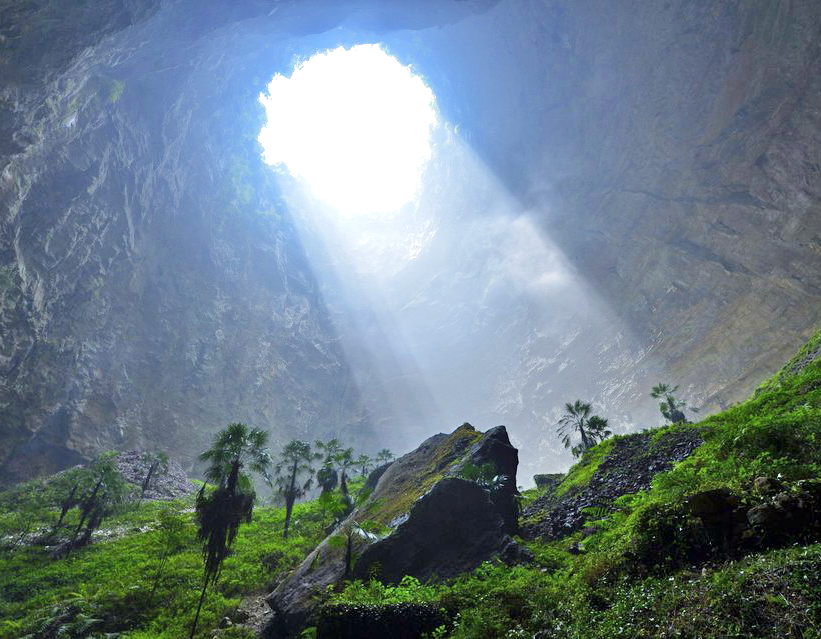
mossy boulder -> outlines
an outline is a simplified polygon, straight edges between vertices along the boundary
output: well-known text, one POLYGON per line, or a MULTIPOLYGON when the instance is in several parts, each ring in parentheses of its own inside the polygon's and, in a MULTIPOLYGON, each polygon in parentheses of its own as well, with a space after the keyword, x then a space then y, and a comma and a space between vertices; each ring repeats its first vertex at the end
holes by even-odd
POLYGON ((495 555, 508 559, 520 558, 524 555, 509 535, 516 530, 517 509, 516 474, 519 453, 510 443, 505 427, 500 426, 483 433, 466 423, 450 434, 437 434, 423 442, 417 449, 393 462, 383 472, 366 500, 284 580, 267 599, 275 614, 265 633, 265 637, 287 637, 299 632, 313 617, 319 597, 351 575, 360 578, 375 576, 386 582, 397 582, 406 574, 422 579, 453 576, 472 569, 495 555), (468 462, 476 466, 491 464, 499 480, 491 489, 458 476, 468 462), (340 536, 350 540, 352 565, 346 565, 346 549, 338 543, 340 536), (385 531, 380 537, 364 530, 385 531))
POLYGON ((397 583, 407 574, 422 580, 452 577, 476 568, 481 562, 495 554, 502 554, 514 541, 505 533, 505 522, 495 508, 488 491, 474 482, 450 476, 437 482, 431 490, 415 502, 408 518, 390 535, 365 549, 356 565, 354 576, 363 579, 373 576, 387 583, 397 583))

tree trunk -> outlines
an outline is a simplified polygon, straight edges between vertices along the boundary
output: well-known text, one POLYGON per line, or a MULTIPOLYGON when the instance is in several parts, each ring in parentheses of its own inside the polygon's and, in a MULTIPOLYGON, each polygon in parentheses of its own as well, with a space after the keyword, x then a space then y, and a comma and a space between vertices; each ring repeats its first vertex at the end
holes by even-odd
POLYGON ((79 483, 75 483, 68 497, 62 502, 60 515, 57 522, 52 530, 52 534, 56 533, 63 521, 66 514, 75 504, 74 499, 79 483))
POLYGON ((96 496, 102 483, 102 479, 99 479, 91 495, 83 503, 81 508, 82 512, 80 521, 76 529, 67 549, 66 557, 69 555, 73 547, 77 537, 89 513, 94 509, 96 502, 96 496))
MULTIPOLYGON (((96 508, 91 514, 82 537, 78 545, 82 547, 88 544, 90 541, 93 531, 99 527, 103 519, 102 504, 100 507, 96 508)), ((104 500, 105 494, 101 500, 104 500)))
POLYGON ((341 476, 340 485, 341 491, 347 504, 350 500, 347 485, 347 481, 346 472, 344 468, 341 471, 341 476))
POLYGON ((582 426, 580 426, 579 431, 582 440, 582 444, 584 451, 588 450, 591 446, 590 441, 587 435, 585 428, 582 426))
POLYGON ((147 491, 150 486, 150 482, 153 474, 158 466, 159 461, 154 461, 150 466, 148 472, 144 481, 141 488, 141 494, 137 505, 139 506, 144 497, 145 492, 147 491))
POLYGON ((293 506, 295 500, 295 496, 290 492, 286 497, 286 512, 284 528, 283 538, 286 539, 288 538, 288 534, 290 522, 293 506))
POLYGON ((296 495, 296 490, 295 485, 298 466, 298 461, 295 460, 292 469, 288 490, 286 494, 286 514, 283 538, 287 540, 292 510, 296 495))
POLYGON ((196 629, 201 609, 205 596, 208 583, 208 578, 206 575, 204 582, 195 617, 190 632, 189 639, 193 639, 196 629))

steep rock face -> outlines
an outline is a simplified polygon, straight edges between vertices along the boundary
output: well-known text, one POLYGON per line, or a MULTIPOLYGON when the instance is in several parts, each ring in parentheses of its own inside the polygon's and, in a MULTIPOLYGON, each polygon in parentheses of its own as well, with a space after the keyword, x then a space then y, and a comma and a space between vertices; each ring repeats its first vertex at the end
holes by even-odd
POLYGON ((415 504, 408 517, 389 537, 373 544, 363 551, 356 565, 354 576, 363 580, 372 575, 388 583, 397 583, 406 575, 411 575, 423 581, 435 577, 445 578, 452 577, 476 567, 485 559, 501 552, 511 539, 505 535, 505 522, 495 510, 487 490, 473 482, 457 478, 446 478, 439 482, 415 504))
POLYGON ((518 3, 506 5, 430 39, 440 61, 455 60, 466 49, 477 54, 457 64, 442 63, 451 82, 448 91, 464 96, 458 118, 470 132, 465 134, 535 215, 578 269, 635 330, 648 355, 660 360, 664 372, 702 404, 713 409, 745 397, 761 379, 775 370, 810 335, 821 317, 821 292, 816 282, 821 266, 821 5, 812 0, 777 4, 769 2, 589 2, 518 3))
POLYGON ((350 575, 362 578, 374 573, 385 582, 398 582, 405 574, 419 578, 450 577, 472 569, 495 554, 515 558, 522 554, 507 532, 512 532, 504 517, 515 507, 517 451, 511 446, 505 429, 502 425, 483 434, 465 424, 449 435, 439 434, 428 439, 415 450, 392 463, 382 475, 371 494, 332 535, 321 543, 267 599, 274 612, 266 637, 284 637, 299 632, 314 612, 318 595, 350 575), (489 463, 509 476, 502 491, 496 496, 475 482, 455 477, 469 460, 474 465, 489 463), (358 528, 372 522, 388 528, 389 533, 381 539, 366 534, 358 528), (349 538, 355 562, 348 570, 345 560, 345 546, 349 538))
POLYGON ((206 8, 188 1, 125 0, 111 3, 9 2, 0 3, 3 85, 0 100, 0 482, 46 472, 89 458, 102 449, 150 446, 170 450, 189 467, 213 431, 236 419, 271 430, 278 438, 340 436, 353 445, 373 444, 374 436, 358 390, 274 178, 261 161, 255 139, 263 115, 254 98, 275 69, 290 63, 294 38, 325 32, 357 10, 380 29, 383 21, 445 23, 483 3, 451 3, 408 14, 397 5, 393 14, 352 5, 281 3, 274 9, 250 1, 206 8))
MULTIPOLYGON (((448 368, 435 383, 477 399, 478 412, 522 428, 531 449, 564 401, 583 394, 627 426, 646 422, 646 389, 661 376, 679 384, 692 402, 710 409, 735 401, 780 364, 820 319, 819 147, 821 7, 812 0, 785 3, 587 1, 513 2, 263 2, 201 3, 190 0, 94 0, 82 3, 0 0, 0 473, 3 481, 80 461, 107 447, 138 447, 147 440, 180 456, 188 466, 214 429, 239 418, 285 437, 342 435, 352 443, 371 440, 369 410, 400 395, 393 386, 380 395, 369 376, 355 377, 280 192, 261 164, 253 139, 262 121, 254 99, 272 73, 289 69, 293 56, 340 44, 381 40, 424 73, 439 97, 444 116, 486 161, 575 267, 630 328, 621 330, 602 306, 543 308, 479 285, 456 298, 454 281, 494 279, 493 250, 458 257, 458 270, 415 287, 407 308, 438 296, 452 303, 436 326, 444 358, 481 372, 477 383, 460 387, 448 368), (574 331, 559 331, 551 317, 567 315, 574 331), (366 407, 356 379, 368 382, 366 407)), ((375 369, 365 357, 359 369, 375 369)), ((388 409, 382 423, 395 424, 388 409)))

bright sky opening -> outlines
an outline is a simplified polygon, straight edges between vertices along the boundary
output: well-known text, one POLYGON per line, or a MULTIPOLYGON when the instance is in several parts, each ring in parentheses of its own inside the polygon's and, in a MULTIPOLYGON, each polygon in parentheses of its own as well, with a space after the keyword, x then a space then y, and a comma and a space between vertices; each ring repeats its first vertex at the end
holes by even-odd
POLYGON ((430 136, 436 121, 435 97, 423 80, 376 44, 364 44, 316 54, 297 66, 290 78, 277 74, 259 99, 266 109, 267 121, 259 136, 266 164, 284 164, 293 176, 304 179, 318 197, 337 208, 344 216, 395 212, 414 197, 419 187, 421 172, 431 155, 430 136))

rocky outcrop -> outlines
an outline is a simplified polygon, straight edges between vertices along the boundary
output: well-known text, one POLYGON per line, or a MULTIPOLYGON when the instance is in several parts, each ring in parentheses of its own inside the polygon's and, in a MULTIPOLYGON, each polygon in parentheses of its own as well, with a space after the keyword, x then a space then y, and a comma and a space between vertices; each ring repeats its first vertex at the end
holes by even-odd
POLYGON ((398 583, 405 574, 422 579, 451 577, 473 569, 494 555, 513 561, 528 557, 509 535, 505 516, 515 507, 516 449, 511 446, 503 425, 481 434, 467 423, 449 435, 439 434, 430 438, 414 451, 394 461, 383 473, 370 496, 267 598, 275 614, 267 631, 266 637, 287 637, 299 632, 315 612, 318 597, 345 578, 376 577, 385 582, 398 583), (498 492, 494 500, 491 489, 457 476, 468 462, 494 465, 498 475, 504 470, 513 488, 498 492), (387 530, 382 536, 365 533, 373 528, 387 530), (346 547, 355 561, 346 566, 346 547))
POLYGON ((474 482, 457 478, 445 478, 435 484, 433 488, 415 502, 406 520, 386 538, 375 542, 363 550, 352 575, 363 580, 371 576, 388 583, 397 583, 406 575, 411 575, 423 581, 433 578, 448 578, 472 570, 487 558, 500 554, 513 540, 505 534, 505 522, 495 510, 488 491, 474 482))
POLYGON ((770 478, 760 477, 752 491, 734 492, 726 488, 707 490, 690 495, 683 502, 663 505, 655 504, 641 513, 635 527, 636 533, 625 556, 631 561, 633 571, 639 574, 670 572, 687 565, 738 557, 762 550, 794 544, 810 544, 821 540, 821 482, 814 480, 799 481, 790 486, 778 486, 762 495, 757 484, 773 485, 778 483, 770 478))
MULTIPOLYGON (((188 477, 178 462, 173 459, 168 459, 166 465, 159 466, 152 475, 150 483, 143 496, 147 500, 168 500, 180 498, 195 492, 197 488, 188 477)), ((143 453, 138 451, 131 451, 118 454, 115 459, 118 469, 126 481, 141 489, 151 466, 151 462, 147 461, 143 453)))
POLYGON ((557 495, 555 489, 559 485, 554 481, 549 489, 523 511, 523 536, 530 538, 559 539, 582 529, 589 516, 584 509, 592 508, 606 514, 612 501, 623 495, 646 490, 655 475, 670 469, 673 464, 686 458, 703 442, 697 428, 675 430, 663 435, 655 442, 650 432, 619 437, 614 443, 612 449, 601 462, 586 484, 572 488, 562 495, 557 495))

